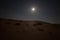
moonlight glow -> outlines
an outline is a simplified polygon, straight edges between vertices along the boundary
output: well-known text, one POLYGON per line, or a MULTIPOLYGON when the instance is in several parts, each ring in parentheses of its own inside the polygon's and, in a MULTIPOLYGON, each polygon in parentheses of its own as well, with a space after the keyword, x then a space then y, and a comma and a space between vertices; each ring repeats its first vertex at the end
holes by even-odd
POLYGON ((32 8, 32 11, 35 11, 35 8, 32 8))

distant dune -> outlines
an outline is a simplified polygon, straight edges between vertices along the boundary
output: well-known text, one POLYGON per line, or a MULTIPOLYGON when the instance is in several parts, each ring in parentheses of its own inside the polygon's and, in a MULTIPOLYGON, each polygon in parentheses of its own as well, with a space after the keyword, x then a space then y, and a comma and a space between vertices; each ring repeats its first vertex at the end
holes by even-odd
POLYGON ((60 38, 60 24, 51 24, 46 22, 38 21, 28 21, 20 20, 16 20, 10 19, 0 18, 0 28, 1 36, 1 40, 60 40, 59 36, 60 38))

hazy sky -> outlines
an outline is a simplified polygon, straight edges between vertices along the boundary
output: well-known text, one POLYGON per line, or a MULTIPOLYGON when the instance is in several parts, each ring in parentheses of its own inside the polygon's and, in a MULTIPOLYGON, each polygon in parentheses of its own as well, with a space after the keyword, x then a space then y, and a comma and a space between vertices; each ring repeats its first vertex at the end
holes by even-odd
POLYGON ((44 21, 52 23, 60 23, 60 4, 59 0, 2 0, 0 3, 1 3, 0 8, 1 12, 0 13, 0 17, 7 18, 14 18, 19 20, 22 19, 32 20, 37 19, 35 20, 39 19, 40 21, 44 21), (32 12, 31 8, 33 7, 36 8, 35 12, 32 12))

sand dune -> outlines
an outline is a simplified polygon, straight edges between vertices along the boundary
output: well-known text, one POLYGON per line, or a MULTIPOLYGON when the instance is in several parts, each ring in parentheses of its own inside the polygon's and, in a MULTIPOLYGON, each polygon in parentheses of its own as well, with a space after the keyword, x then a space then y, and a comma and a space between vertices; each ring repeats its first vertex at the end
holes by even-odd
POLYGON ((1 36, 1 40, 59 40, 59 39, 60 34, 59 36, 60 31, 59 33, 60 29, 60 24, 52 24, 40 21, 30 21, 16 20, 10 19, 0 18, 0 28, 1 36))

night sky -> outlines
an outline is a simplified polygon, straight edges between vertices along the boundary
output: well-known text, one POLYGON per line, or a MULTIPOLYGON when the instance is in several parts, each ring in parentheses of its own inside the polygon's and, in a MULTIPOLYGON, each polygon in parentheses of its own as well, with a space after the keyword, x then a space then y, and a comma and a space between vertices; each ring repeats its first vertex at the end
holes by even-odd
POLYGON ((0 18, 8 18, 20 20, 22 19, 23 20, 36 20, 43 21, 51 23, 55 23, 60 24, 60 4, 59 0, 3 0, 1 1, 0 2, 0 10, 1 10, 0 14, 0 18), (31 8, 34 7, 36 9, 33 13, 31 9, 31 8))

